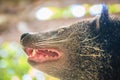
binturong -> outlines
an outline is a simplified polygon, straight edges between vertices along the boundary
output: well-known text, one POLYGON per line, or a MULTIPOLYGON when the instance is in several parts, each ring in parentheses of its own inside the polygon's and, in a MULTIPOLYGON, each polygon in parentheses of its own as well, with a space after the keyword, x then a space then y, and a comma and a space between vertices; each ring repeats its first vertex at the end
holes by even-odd
POLYGON ((120 80, 120 17, 116 16, 113 16, 109 15, 107 6, 104 3, 102 6, 102 10, 101 14, 93 18, 81 20, 78 22, 67 27, 52 31, 48 32, 40 32, 32 34, 28 33, 24 33, 21 37, 20 41, 22 46, 24 50, 28 56, 28 61, 30 65, 39 70, 47 74, 55 77, 60 79, 61 80, 120 80))

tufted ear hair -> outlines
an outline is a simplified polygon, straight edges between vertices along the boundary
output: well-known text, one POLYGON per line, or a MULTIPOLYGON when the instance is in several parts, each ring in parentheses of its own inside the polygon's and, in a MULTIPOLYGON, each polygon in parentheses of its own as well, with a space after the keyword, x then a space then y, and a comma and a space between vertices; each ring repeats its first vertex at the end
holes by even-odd
POLYGON ((96 28, 99 32, 99 30, 103 30, 108 29, 109 24, 110 22, 109 18, 108 7, 104 4, 102 4, 102 8, 101 13, 99 16, 100 17, 97 17, 96 24, 96 28))
POLYGON ((108 7, 104 4, 102 4, 102 9, 100 17, 101 21, 103 21, 101 20, 105 21, 109 19, 108 7))
POLYGON ((104 30, 107 30, 110 22, 109 18, 108 7, 104 4, 102 4, 102 7, 101 14, 96 16, 97 17, 93 18, 93 20, 91 24, 91 30, 93 31, 94 29, 94 33, 98 34, 102 32, 103 31, 104 33, 104 30))
POLYGON ((99 26, 100 28, 106 30, 104 29, 108 29, 108 27, 106 26, 108 26, 110 22, 109 23, 109 18, 108 7, 104 4, 102 4, 102 9, 99 19, 99 26))

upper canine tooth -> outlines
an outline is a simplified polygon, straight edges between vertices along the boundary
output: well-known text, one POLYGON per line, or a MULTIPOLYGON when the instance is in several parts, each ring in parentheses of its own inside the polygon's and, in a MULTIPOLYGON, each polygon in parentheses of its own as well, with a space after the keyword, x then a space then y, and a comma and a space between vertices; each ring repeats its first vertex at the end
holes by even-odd
POLYGON ((32 55, 33 57, 36 53, 35 48, 32 53, 32 55))

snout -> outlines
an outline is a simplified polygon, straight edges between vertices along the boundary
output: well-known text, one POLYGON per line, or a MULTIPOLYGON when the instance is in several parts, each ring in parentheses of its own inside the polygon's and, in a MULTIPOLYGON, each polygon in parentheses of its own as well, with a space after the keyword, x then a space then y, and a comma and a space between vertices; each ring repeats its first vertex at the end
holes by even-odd
POLYGON ((39 36, 42 34, 36 33, 25 33, 23 34, 22 34, 20 38, 20 42, 23 47, 35 47, 37 43, 41 40, 42 41, 41 37, 43 36, 39 36))
POLYGON ((58 43, 59 43, 59 42, 56 35, 55 36, 55 32, 51 32, 47 33, 49 32, 44 33, 36 32, 34 33, 26 33, 22 34, 20 38, 20 42, 23 47, 33 47, 31 48, 36 47, 34 48, 39 47, 42 45, 48 45, 52 44, 52 46, 54 42, 55 44, 58 43))
POLYGON ((20 42, 23 47, 30 45, 32 43, 31 34, 29 33, 25 33, 23 34, 22 34, 20 38, 20 42))
POLYGON ((29 36, 29 33, 25 33, 21 35, 20 41, 22 41, 28 34, 29 36))

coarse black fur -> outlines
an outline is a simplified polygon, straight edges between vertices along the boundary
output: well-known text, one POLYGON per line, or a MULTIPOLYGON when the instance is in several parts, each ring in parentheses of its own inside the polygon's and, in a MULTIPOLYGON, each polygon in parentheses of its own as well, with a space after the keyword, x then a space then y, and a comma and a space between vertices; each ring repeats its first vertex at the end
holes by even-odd
POLYGON ((34 67, 41 71, 58 78, 62 80, 120 80, 120 18, 115 16, 111 16, 108 14, 108 10, 106 6, 103 3, 103 7, 101 15, 97 16, 94 18, 82 20, 79 22, 69 26, 69 27, 58 29, 59 30, 44 33, 28 34, 22 36, 21 39, 21 44, 25 47, 35 48, 39 48, 44 47, 51 48, 51 47, 59 50, 63 53, 61 58, 59 60, 42 63, 38 63, 31 61, 28 62, 34 67))

